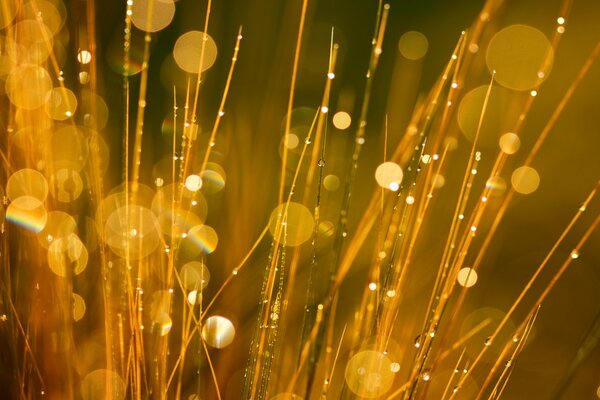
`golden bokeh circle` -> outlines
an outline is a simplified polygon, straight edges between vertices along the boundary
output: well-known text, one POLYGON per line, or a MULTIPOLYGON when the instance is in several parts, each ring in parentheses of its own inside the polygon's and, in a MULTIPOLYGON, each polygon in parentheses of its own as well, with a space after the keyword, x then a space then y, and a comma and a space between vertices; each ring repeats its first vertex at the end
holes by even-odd
MULTIPOLYGON (((187 209, 197 215, 201 223, 205 221, 208 210, 206 200, 201 192, 191 192, 183 185, 175 185, 171 183, 163 186, 159 186, 157 191, 152 200, 152 209, 159 217, 165 213, 172 214, 173 206, 177 209, 180 208, 187 209)), ((189 229, 191 225, 186 228, 189 229)))
POLYGON ((81 295, 74 293, 72 293, 73 299, 73 317, 74 321, 78 321, 82 319, 84 317, 86 310, 86 306, 85 301, 81 295))
POLYGON ((517 24, 509 26, 497 32, 489 42, 486 55, 486 62, 490 72, 495 71, 495 80, 503 86, 511 89, 523 91, 532 89, 548 77, 553 62, 553 50, 547 37, 540 31, 530 26, 517 24))
POLYGON ((395 376, 390 358, 382 352, 370 350, 364 350, 354 355, 347 363, 345 371, 345 380, 348 387, 354 394, 366 398, 377 398, 387 393, 392 386, 395 376))
POLYGON ((116 400, 124 400, 126 393, 126 387, 125 383, 119 374, 114 371, 106 369, 97 369, 87 374, 81 382, 81 396, 83 400, 103 400, 107 399, 116 400))
POLYGON ((196 225, 189 229, 186 236, 186 243, 189 243, 191 248, 194 253, 198 254, 202 253, 209 254, 215 251, 218 243, 218 236, 215 230, 211 227, 207 225, 196 225))
POLYGON ((276 240, 284 243, 288 246, 298 246, 310 239, 313 233, 314 227, 314 221, 312 213, 302 204, 294 202, 290 202, 286 212, 286 202, 275 208, 271 214, 269 222, 269 230, 271 234, 276 240), (279 235, 277 238, 278 226, 278 221, 282 222, 279 231, 279 235))
POLYGON ((220 316, 210 316, 205 322, 202 328, 202 337, 209 346, 220 349, 227 346, 233 342, 235 335, 235 329, 233 323, 227 318, 220 316))
POLYGON ((44 104, 46 99, 46 94, 52 87, 52 82, 49 73, 42 67, 32 64, 23 64, 13 69, 6 79, 6 93, 12 103, 16 106, 23 109, 32 110, 38 108, 44 104))
POLYGON ((500 135, 512 128, 517 121, 520 113, 520 108, 515 106, 514 99, 515 93, 505 88, 498 86, 492 86, 484 112, 484 104, 486 100, 486 96, 489 88, 485 85, 474 88, 470 91, 462 98, 458 109, 457 120, 460 128, 465 137, 472 143, 477 135, 477 144, 484 146, 494 146, 498 144, 500 135), (479 129, 481 118, 483 112, 483 120, 479 129))
POLYGON ((15 24, 12 28, 14 31, 14 37, 9 37, 6 42, 6 51, 14 62, 21 65, 30 64, 35 64, 39 65, 47 60, 53 45, 52 33, 49 27, 42 21, 35 19, 23 19, 15 24))
POLYGON ((297 135, 293 133, 289 133, 291 134, 287 134, 284 138, 282 138, 283 144, 287 149, 293 150, 297 148, 300 142, 300 141, 297 135))
POLYGON ((121 257, 135 260, 144 258, 156 250, 160 242, 160 238, 158 230, 158 222, 152 212, 147 208, 135 205, 119 207, 111 213, 107 218, 104 232, 106 242, 112 251, 121 257))
POLYGON ((55 198, 62 203, 69 203, 79 198, 83 190, 83 181, 80 175, 77 171, 65 168, 56 170, 51 180, 53 185, 55 198))
POLYGON ((116 210, 127 205, 135 205, 143 207, 149 207, 155 194, 154 191, 145 185, 139 184, 135 195, 131 194, 126 196, 125 189, 125 185, 120 185, 116 187, 101 201, 96 210, 95 222, 96 228, 100 238, 104 238, 107 219, 116 210))
POLYGON ((328 221, 321 221, 318 227, 318 231, 319 235, 321 235, 326 238, 330 237, 334 234, 335 230, 335 226, 332 222, 328 221))
POLYGON ((30 196, 20 196, 13 200, 9 205, 6 211, 6 219, 11 222, 16 224, 28 230, 38 233, 43 230, 47 220, 47 212, 42 202, 37 198, 30 196))
POLYGON ((178 66, 183 70, 189 73, 197 74, 206 70, 212 66, 216 60, 217 54, 217 48, 216 44, 210 35, 204 33, 199 31, 189 31, 178 38, 173 49, 173 56, 178 66), (200 61, 202 50, 202 44, 204 41, 204 52, 202 62, 202 67, 200 70, 200 61))
POLYGON ((478 276, 475 270, 470 268, 466 267, 459 270, 457 277, 457 280, 460 285, 467 288, 474 286, 477 282, 478 276))
POLYGON ((22 169, 15 172, 9 177, 6 187, 6 193, 9 199, 14 201, 16 199, 22 196, 31 196, 43 202, 46 198, 48 193, 48 183, 45 177, 40 172, 33 169, 25 168, 27 169, 22 169))
POLYGON ((538 172, 534 168, 526 166, 522 166, 514 170, 514 171, 511 177, 511 183, 515 191, 522 194, 528 194, 532 193, 536 191, 538 187, 540 182, 540 178, 538 172))
POLYGON ((160 336, 164 336, 169 333, 172 327, 172 320, 170 316, 167 312, 160 312, 155 315, 153 322, 157 324, 159 328, 159 332, 160 336))
POLYGON ((167 27, 171 22, 175 14, 175 5, 173 0, 135 0, 131 7, 131 19, 133 24, 139 29, 146 32, 157 32, 167 27))
POLYGON ((60 31, 64 24, 66 19, 66 10, 62 1, 30 0, 25 3, 22 8, 20 13, 22 19, 38 20, 44 23, 51 35, 56 35, 60 31))
POLYGON ((204 263, 197 261, 192 261, 185 264, 181 269, 179 273, 182 285, 187 290, 193 291, 197 291, 203 289, 207 286, 210 279, 210 273, 208 269, 204 263))
POLYGON ((58 239, 64 239, 77 232, 77 223, 72 216, 62 211, 51 211, 47 213, 47 219, 44 227, 37 235, 38 241, 43 248, 48 249, 53 242, 58 239))
POLYGON ((434 188, 438 189, 442 188, 445 184, 446 180, 443 174, 435 174, 432 178, 432 183, 434 188))
MULTIPOLYGON (((78 62, 85 65, 90 63, 92 57, 91 53, 87 50, 80 50, 77 55, 77 58, 78 62)), ((80 82, 84 84, 88 82, 80 82)))
POLYGON ((398 190, 399 186, 402 181, 403 177, 403 172, 401 167, 397 164, 393 162, 384 162, 377 167, 375 174, 375 178, 378 185, 386 189, 392 190, 394 191, 398 190))
POLYGON ((202 182, 202 192, 208 195, 214 194, 220 191, 224 188, 226 180, 226 174, 223 168, 219 164, 212 162, 208 162, 205 169, 201 174, 202 182))
POLYGON ((416 31, 410 31, 403 34, 399 40, 398 44, 398 48, 403 57, 410 60, 418 60, 424 57, 428 50, 428 41, 426 36, 420 32, 416 31))
POLYGON ((82 90, 80 96, 81 102, 81 106, 85 113, 83 117, 83 125, 88 128, 100 131, 105 128, 108 122, 109 114, 108 106, 103 98, 92 91, 86 90, 82 90))
POLYGON ((326 190, 331 191, 335 191, 339 188, 340 184, 340 179, 335 175, 331 174, 326 176, 325 176, 323 180, 323 186, 326 190))
POLYGON ((345 130, 351 126, 352 120, 350 114, 344 111, 340 111, 335 113, 332 119, 332 121, 335 127, 336 128, 340 130, 345 130))
POLYGON ((519 150, 520 146, 520 139, 518 135, 514 133, 509 132, 502 135, 499 140, 499 146, 503 153, 511 155, 515 153, 519 150))
POLYGON ((187 235, 191 228, 202 224, 202 219, 192 211, 181 208, 170 209, 170 208, 159 213, 157 217, 160 229, 163 234, 169 236, 176 238, 182 238, 187 235))
POLYGON ((77 107, 77 99, 74 93, 70 89, 58 87, 49 91, 46 95, 45 110, 49 117, 55 120, 62 121, 67 119, 73 116, 77 107))
POLYGON ((191 192, 196 192, 201 189, 202 185, 202 179, 199 175, 195 174, 190 174, 185 180, 185 187, 191 192))
MULTIPOLYGON (((483 307, 471 311, 467 316, 462 319, 458 337, 464 337, 469 336, 469 339, 465 342, 466 354, 472 357, 476 357, 483 347, 488 339, 495 330, 506 314, 505 312, 499 309, 491 307, 483 307)), ((489 349, 483 355, 482 361, 491 362, 495 361, 501 352, 505 344, 512 338, 515 333, 515 324, 509 319, 504 328, 490 345, 489 349)))
POLYGON ((58 238, 52 241, 48 249, 47 259, 50 269, 57 275, 63 277, 68 277, 72 275, 78 275, 84 271, 87 266, 89 254, 86 247, 76 234, 71 234, 64 238, 58 238))

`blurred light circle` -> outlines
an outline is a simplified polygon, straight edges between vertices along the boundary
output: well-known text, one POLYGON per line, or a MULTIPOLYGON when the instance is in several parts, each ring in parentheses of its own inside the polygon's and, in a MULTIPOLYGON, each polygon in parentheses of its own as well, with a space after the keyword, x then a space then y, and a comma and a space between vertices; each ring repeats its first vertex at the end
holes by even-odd
POLYGON ((6 211, 6 219, 11 222, 33 232, 38 233, 44 228, 47 220, 47 212, 42 202, 37 198, 30 196, 20 196, 13 200, 9 205, 6 211))
POLYGON ((74 293, 72 293, 73 299, 73 317, 74 321, 78 321, 82 319, 85 314, 86 310, 86 306, 85 301, 81 295, 74 293))
POLYGON ((520 146, 520 139, 518 135, 514 133, 509 132, 502 135, 499 140, 499 146, 502 151, 506 154, 513 154, 517 152, 520 146))
POLYGON ((31 64, 23 64, 13 69, 6 79, 6 93, 12 103, 17 107, 29 110, 38 108, 44 104, 46 99, 46 93, 52 89, 52 82, 49 74, 44 68, 31 64))
MULTIPOLYGON (((460 337, 468 337, 465 343, 466 353, 469 357, 476 357, 484 345, 486 341, 493 333, 506 314, 504 311, 490 307, 484 307, 473 310, 461 320, 461 324, 459 332, 460 337)), ((496 360, 507 342, 512 339, 516 329, 515 324, 509 318, 505 326, 499 333, 486 352, 482 355, 482 361, 488 362, 492 362, 496 360)))
POLYGON ((177 224, 176 232, 182 229, 181 233, 188 231, 192 226, 202 224, 206 219, 208 208, 206 200, 201 191, 193 193, 180 185, 173 185, 173 183, 159 187, 152 201, 152 209, 161 222, 161 228, 163 232, 170 235, 171 230, 168 221, 178 220, 182 222, 186 221, 191 223, 184 226, 177 224), (175 205, 175 210, 173 210, 173 199, 177 199, 178 205, 175 205))
POLYGON ((224 170, 219 164, 212 162, 208 162, 205 169, 201 174, 202 181, 203 183, 202 188, 202 192, 208 195, 217 193, 224 188, 226 180, 226 175, 224 170))
POLYGON ((89 83, 89 73, 85 71, 81 71, 78 75, 78 79, 80 84, 84 85, 88 83, 89 83))
POLYGON ((449 151, 453 151, 457 149, 458 147, 458 141, 456 137, 446 137, 444 140, 444 148, 445 146, 448 150, 449 151))
POLYGON ((201 218, 192 211, 179 208, 173 209, 169 208, 162 211, 157 216, 160 229, 163 234, 177 238, 182 238, 187 235, 190 229, 195 226, 201 225, 203 222, 201 218))
POLYGON ((196 192, 201 189, 202 185, 202 180, 200 176, 199 175, 191 174, 186 178, 185 182, 185 186, 188 190, 192 192, 196 192))
POLYGON ((54 1, 40 0, 31 0, 25 2, 20 12, 22 19, 36 20, 42 22, 48 29, 51 35, 57 35, 65 23, 66 17, 66 10, 62 1, 52 0, 54 1))
POLYGON ((335 191, 339 188, 340 184, 340 180, 339 179, 336 175, 331 174, 324 177, 323 182, 323 186, 326 190, 331 191, 335 191))
POLYGON ((384 162, 377 167, 375 174, 375 178, 379 186, 380 186, 386 189, 394 190, 398 190, 399 186, 402 181, 403 177, 403 172, 400 166, 393 162, 384 162))
POLYGON ((77 171, 68 169, 60 169, 55 172, 52 180, 56 199, 61 202, 66 203, 74 201, 81 195, 83 188, 83 182, 81 176, 77 171))
POLYGON ((191 242, 192 246, 205 254, 209 254, 215 251, 218 243, 218 236, 215 230, 211 227, 207 225, 198 225, 191 228, 187 233, 186 242, 191 242))
POLYGON ((196 74, 205 71, 213 65, 217 56, 217 47, 213 39, 209 35, 199 31, 190 31, 178 37, 173 50, 173 56, 178 66, 186 72, 196 74), (204 42, 204 50, 202 55, 202 44, 204 42), (200 70, 201 55, 202 57, 202 67, 200 70))
POLYGON ((470 268, 463 268, 458 272, 457 279, 458 283, 462 286, 468 288, 473 286, 476 284, 478 277, 476 271, 470 268))
POLYGON ((439 174, 435 174, 432 179, 432 181, 434 188, 438 189, 443 187, 445 184, 445 178, 443 175, 439 174))
POLYGON ((63 277, 68 277, 82 273, 86 268, 88 260, 88 252, 84 244, 76 234, 71 234, 64 238, 58 238, 52 241, 48 249, 48 264, 51 270, 57 275, 63 277))
POLYGON ((303 205, 299 203, 291 202, 287 208, 287 214, 285 213, 286 209, 286 202, 275 208, 271 214, 269 222, 269 230, 274 239, 284 243, 288 246, 297 246, 307 241, 312 235, 314 228, 314 220, 311 212, 303 205), (276 238, 278 227, 278 221, 281 222, 280 235, 276 238))
POLYGON ((140 30, 148 32, 156 32, 162 30, 170 24, 175 14, 175 5, 173 0, 134 0, 131 9, 131 19, 134 25, 140 30))
POLYGON ((160 312, 155 316, 154 321, 159 327, 159 332, 160 336, 164 336, 168 334, 170 331, 172 327, 172 320, 168 313, 166 312, 160 312))
MULTIPOLYGON (((6 42, 6 51, 14 62, 21 65, 30 64, 41 64, 46 61, 53 47, 53 34, 46 24, 40 20, 31 18, 33 19, 23 19, 12 26, 14 36, 9 36, 6 42)), ((55 46, 53 55, 58 56, 57 48, 55 46)))
POLYGON ((46 95, 45 110, 49 117, 55 120, 62 121, 73 116, 77 107, 77 99, 74 93, 66 88, 58 87, 49 91, 46 95))
POLYGON ((108 399, 115 400, 124 400, 126 393, 126 386, 119 374, 111 370, 105 369, 97 369, 86 375, 81 384, 81 395, 83 400, 104 400, 108 399))
POLYGON ((192 261, 185 264, 181 269, 179 273, 182 285, 186 289, 192 291, 196 291, 203 289, 207 286, 210 279, 210 273, 208 269, 204 263, 197 261, 192 261))
POLYGON ((387 393, 392 386, 395 375, 392 369, 392 362, 384 353, 371 350, 365 350, 356 354, 351 358, 346 366, 345 373, 345 379, 349 389, 356 395, 366 398, 377 398, 387 393))
POLYGON ((58 239, 64 239, 77 232, 77 223, 71 215, 61 211, 49 211, 47 215, 46 223, 44 227, 37 235, 39 243, 43 248, 48 249, 52 243, 54 241, 58 239))
POLYGON ((125 49, 126 49, 123 42, 123 30, 115 30, 115 31, 106 50, 108 64, 114 72, 126 76, 131 76, 137 74, 142 70, 143 64, 143 59, 145 43, 145 35, 133 34, 129 43, 128 42, 129 58, 128 63, 124 63, 125 49))
POLYGON ((485 110, 484 105, 488 91, 488 86, 484 85, 475 88, 470 91, 461 99, 458 111, 457 118, 460 129, 466 138, 472 143, 477 135, 477 143, 483 146, 496 146, 502 133, 506 132, 514 126, 518 119, 520 114, 520 109, 515 102, 515 93, 500 86, 492 86, 490 91, 485 110), (483 121, 481 119, 483 112, 483 121))
POLYGON ((82 90, 80 96, 81 102, 81 107, 85 112, 83 120, 83 125, 88 128, 99 131, 105 128, 108 121, 109 113, 108 106, 102 97, 95 93, 89 90, 82 90))
POLYGON ((530 26, 517 24, 506 27, 495 34, 489 42, 486 57, 487 66, 490 72, 495 71, 495 80, 503 86, 512 89, 523 91, 532 89, 548 77, 553 62, 553 51, 550 42, 542 32, 530 26))
POLYGON ((344 111, 339 111, 334 114, 333 119, 333 123, 336 128, 340 130, 344 130, 350 127, 352 120, 350 114, 344 111))
POLYGON ((153 190, 142 184, 138 185, 136 196, 127 195, 125 191, 125 185, 120 185, 112 189, 108 195, 103 199, 97 207, 95 221, 97 230, 101 237, 103 237, 106 223, 110 215, 116 210, 129 204, 144 207, 148 207, 152 202, 152 200, 155 196, 153 190))
POLYGON ((201 291, 193 290, 188 292, 187 296, 187 300, 189 304, 193 305, 200 304, 202 300, 202 295, 201 291))
POLYGON ((501 196, 505 191, 507 187, 506 180, 500 176, 496 175, 489 178, 486 182, 486 187, 489 191, 490 196, 501 196))
POLYGON ((417 60, 423 58, 426 54, 428 50, 428 41, 425 35, 420 32, 414 31, 410 31, 403 34, 400 39, 398 43, 398 48, 403 57, 410 60, 417 60))
POLYGON ((86 50, 80 50, 77 56, 77 60, 82 64, 88 64, 91 60, 92 56, 90 52, 86 50))
POLYGON ((523 166, 515 169, 511 177, 511 183, 515 191, 522 194, 528 194, 532 193, 536 191, 538 187, 540 182, 540 178, 538 172, 533 168, 527 166, 523 166))
POLYGON ((144 258, 156 250, 160 242, 158 230, 158 223, 153 213, 147 208, 135 205, 129 205, 120 207, 113 211, 107 218, 104 233, 106 242, 113 252, 120 256, 131 260, 135 260, 144 258))
POLYGON ((9 177, 6 188, 6 193, 9 199, 14 201, 17 198, 23 196, 31 196, 43 202, 46 198, 48 193, 48 184, 46 178, 39 172, 33 169, 22 169, 15 172, 9 177))
POLYGON ((335 227, 333 223, 329 221, 323 221, 319 223, 318 229, 318 233, 324 236, 324 237, 328 237, 332 236, 335 231, 335 227))
POLYGON ((205 322, 202 328, 202 337, 209 346, 220 349, 225 347, 232 343, 235 335, 235 329, 233 323, 227 318, 220 316, 210 316, 205 322))
POLYGON ((284 146, 288 148, 289 149, 294 149, 298 146, 299 142, 299 140, 298 136, 292 133, 289 133, 284 139, 284 146))

